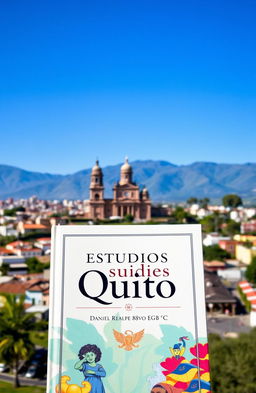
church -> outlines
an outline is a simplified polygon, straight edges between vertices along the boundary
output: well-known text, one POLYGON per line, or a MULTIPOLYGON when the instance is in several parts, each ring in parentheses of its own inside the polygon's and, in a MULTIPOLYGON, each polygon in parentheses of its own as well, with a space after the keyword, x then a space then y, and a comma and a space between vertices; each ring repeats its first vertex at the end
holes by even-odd
POLYGON ((98 161, 92 169, 91 175, 90 188, 89 211, 89 215, 91 219, 104 219, 112 217, 124 217, 127 215, 132 215, 135 220, 149 220, 151 217, 151 203, 148 191, 146 188, 140 191, 139 187, 132 179, 132 168, 127 159, 121 167, 120 174, 120 180, 113 187, 113 199, 105 199, 104 196, 103 173, 98 161))

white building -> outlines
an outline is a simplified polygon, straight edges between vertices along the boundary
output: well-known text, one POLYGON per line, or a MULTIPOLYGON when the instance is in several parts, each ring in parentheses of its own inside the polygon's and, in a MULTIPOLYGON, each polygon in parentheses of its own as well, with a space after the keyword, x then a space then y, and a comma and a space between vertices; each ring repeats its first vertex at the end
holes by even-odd
POLYGON ((0 235, 3 236, 13 236, 17 237, 18 235, 18 234, 17 230, 12 227, 13 226, 9 227, 11 226, 2 225, 1 227, 0 225, 0 235))
POLYGON ((218 233, 209 233, 211 234, 207 234, 205 238, 203 240, 203 245, 206 246, 212 246, 218 244, 220 240, 230 240, 230 237, 225 237, 221 236, 220 237, 218 233))

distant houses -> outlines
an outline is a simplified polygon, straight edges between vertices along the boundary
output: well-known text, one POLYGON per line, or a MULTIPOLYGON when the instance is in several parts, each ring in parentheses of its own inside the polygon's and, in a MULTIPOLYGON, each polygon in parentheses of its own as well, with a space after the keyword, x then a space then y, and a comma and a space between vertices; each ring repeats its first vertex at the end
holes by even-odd
POLYGON ((223 314, 235 315, 236 311, 236 307, 237 301, 230 291, 224 286, 217 274, 210 272, 206 270, 205 273, 205 287, 206 303, 207 311, 211 313, 215 312, 219 312, 223 314))
POLYGON ((33 275, 24 276, 22 277, 15 277, 8 280, 0 280, 0 293, 4 294, 8 294, 25 295, 25 305, 28 312, 33 312, 36 308, 34 307, 32 310, 32 306, 37 306, 37 310, 41 310, 41 317, 48 320, 49 300, 49 280, 43 278, 33 278, 33 275))
POLYGON ((251 326, 256 326, 256 289, 252 288, 252 286, 248 283, 249 282, 245 280, 240 282, 239 283, 239 287, 246 300, 250 305, 250 322, 251 326))

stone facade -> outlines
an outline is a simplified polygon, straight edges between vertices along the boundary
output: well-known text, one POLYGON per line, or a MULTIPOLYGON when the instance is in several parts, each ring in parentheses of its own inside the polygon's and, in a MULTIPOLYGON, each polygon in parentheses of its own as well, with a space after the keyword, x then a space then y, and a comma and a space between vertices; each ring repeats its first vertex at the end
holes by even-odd
POLYGON ((145 187, 141 192, 138 185, 132 181, 132 168, 127 159, 121 167, 120 176, 120 181, 113 186, 113 199, 104 199, 104 195, 103 174, 98 161, 92 169, 91 175, 89 209, 89 216, 93 219, 103 219, 115 216, 124 217, 129 214, 133 216, 135 220, 149 220, 151 217, 151 203, 147 189, 145 187))

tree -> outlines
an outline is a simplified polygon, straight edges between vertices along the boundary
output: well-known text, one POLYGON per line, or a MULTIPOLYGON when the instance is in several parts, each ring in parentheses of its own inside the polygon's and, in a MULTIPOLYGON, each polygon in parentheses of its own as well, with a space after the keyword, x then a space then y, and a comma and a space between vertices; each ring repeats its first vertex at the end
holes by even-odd
POLYGON ((175 210, 173 211, 169 217, 168 222, 169 223, 190 223, 190 224, 194 223, 198 223, 197 219, 192 215, 187 212, 186 212, 184 208, 180 206, 177 206, 175 210))
POLYGON ((127 222, 133 222, 134 218, 132 214, 128 214, 124 216, 124 221, 127 222))
POLYGON ((240 223, 237 222, 231 219, 228 219, 222 226, 222 230, 223 234, 228 236, 232 236, 238 233, 240 233, 240 223))
POLYGON ((242 205, 243 204, 242 200, 239 195, 233 194, 227 194, 222 198, 222 202, 225 207, 235 208, 242 205))
POLYGON ((256 329, 252 329, 250 333, 240 334, 238 338, 221 338, 216 335, 209 335, 209 350, 211 370, 211 376, 212 388, 215 393, 255 393, 256 379, 255 367, 256 361, 256 329))
POLYGON ((203 246, 203 248, 204 260, 209 261, 217 260, 222 261, 226 260, 226 259, 231 257, 231 255, 225 250, 224 250, 221 248, 216 244, 217 245, 207 246, 203 246))
POLYGON ((39 261, 36 257, 31 257, 26 259, 26 263, 28 268, 28 272, 31 273, 41 273, 45 269, 45 265, 39 261))
POLYGON ((210 201, 210 199, 206 197, 207 198, 200 199, 199 202, 201 208, 207 209, 208 207, 208 205, 210 201))
POLYGON ((25 296, 19 296, 12 294, 4 294, 5 299, 5 303, 0 312, 0 355, 3 360, 13 368, 14 372, 14 386, 19 388, 20 384, 18 376, 18 371, 21 365, 21 362, 29 358, 34 348, 29 336, 29 331, 35 329, 35 324, 34 315, 30 313, 26 313, 24 306, 25 296))
POLYGON ((15 239, 16 241, 16 237, 14 236, 4 236, 0 235, 0 246, 4 246, 9 243, 14 241, 15 239))
POLYGON ((2 276, 6 276, 8 274, 9 270, 9 264, 7 263, 2 263, 2 265, 0 267, 0 272, 2 276))
POLYGON ((203 230, 203 232, 207 233, 216 232, 220 232, 222 224, 224 223, 226 219, 225 216, 221 215, 217 212, 214 212, 213 214, 206 216, 199 222, 201 223, 203 230))
POLYGON ((190 205, 197 204, 198 203, 198 199, 195 197, 191 197, 187 200, 187 204, 190 205))
POLYGON ((254 256, 251 261, 251 262, 248 266, 246 270, 245 275, 248 281, 254 284, 256 284, 256 256, 254 256))
POLYGON ((4 211, 4 215, 7 216, 11 216, 9 217, 16 216, 16 213, 19 212, 25 212, 25 208, 21 206, 18 207, 17 207, 10 209, 5 209, 4 211))

